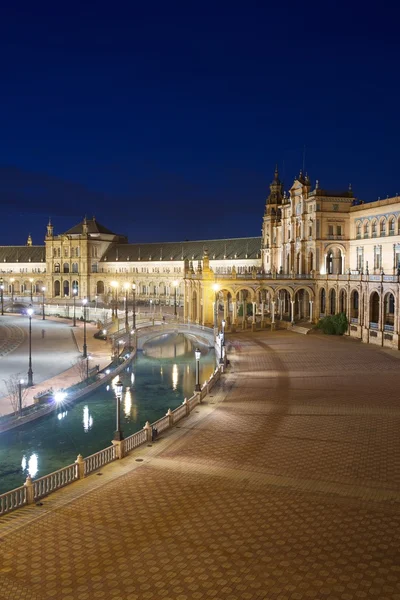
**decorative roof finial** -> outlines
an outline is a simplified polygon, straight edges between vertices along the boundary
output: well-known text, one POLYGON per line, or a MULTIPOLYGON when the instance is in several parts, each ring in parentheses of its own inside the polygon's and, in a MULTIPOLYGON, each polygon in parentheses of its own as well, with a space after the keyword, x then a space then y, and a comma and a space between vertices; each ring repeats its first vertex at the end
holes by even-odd
POLYGON ((32 246, 32 241, 31 234, 29 234, 27 240, 27 246, 32 246))

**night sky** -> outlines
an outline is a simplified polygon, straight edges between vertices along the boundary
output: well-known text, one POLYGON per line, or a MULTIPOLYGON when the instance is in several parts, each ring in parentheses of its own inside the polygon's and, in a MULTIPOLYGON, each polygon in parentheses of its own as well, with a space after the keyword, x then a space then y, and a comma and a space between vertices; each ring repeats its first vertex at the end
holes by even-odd
POLYGON ((264 204, 276 162, 287 191, 303 164, 305 147, 305 168, 314 183, 317 178, 322 188, 347 189, 350 182, 357 197, 369 201, 400 193, 399 167, 400 151, 399 12, 392 4, 376 3, 371 11, 366 3, 251 3, 164 2, 120 3, 3 3, 0 21, 1 70, 0 161, 1 244, 24 244, 30 232, 34 243, 42 244, 49 215, 57 233, 62 233, 88 215, 115 231, 129 235, 130 241, 162 241, 260 235, 264 204))

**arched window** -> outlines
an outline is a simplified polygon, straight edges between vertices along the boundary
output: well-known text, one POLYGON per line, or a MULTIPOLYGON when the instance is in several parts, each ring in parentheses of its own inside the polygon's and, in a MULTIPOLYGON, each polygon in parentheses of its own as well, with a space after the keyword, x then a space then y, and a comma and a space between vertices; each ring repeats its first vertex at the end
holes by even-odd
POLYGON ((331 289, 329 294, 330 314, 333 315, 336 313, 336 291, 333 289, 331 289))
POLYGON ((74 273, 78 273, 78 263, 72 263, 72 272, 74 273))
POLYGON ((63 292, 64 296, 69 296, 69 281, 64 281, 63 284, 63 292))
POLYGON ((325 289, 322 289, 320 293, 320 312, 321 314, 325 314, 326 312, 326 294, 325 289))
POLYGON ((60 265, 59 263, 55 263, 54 266, 54 272, 56 273, 60 273, 60 265))
POLYGON ((334 252, 330 251, 327 253, 326 260, 326 273, 328 274, 332 274, 333 272, 333 253, 334 252))
POLYGON ((389 221, 389 235, 391 236, 395 234, 395 218, 393 217, 391 217, 389 221))
POLYGON ((369 222, 367 219, 364 223, 364 232, 363 236, 364 238, 368 238, 369 236, 369 222))
POLYGON ((385 328, 390 329, 394 326, 395 301, 393 293, 387 293, 385 297, 384 306, 384 322, 385 328))
POLYGON ((380 222, 380 237, 385 236, 386 232, 386 219, 382 219, 380 222))
POLYGON ((100 295, 100 294, 104 294, 104 282, 102 281, 98 281, 96 287, 96 293, 100 295))
POLYGON ((377 222, 375 219, 372 223, 372 237, 377 237, 377 222))
POLYGON ((356 227, 356 235, 357 239, 360 239, 361 237, 361 222, 357 222, 356 227))
POLYGON ((351 319, 358 320, 359 312, 359 292, 356 290, 354 290, 351 295, 351 319))
POLYGON ((345 315, 347 311, 346 308, 346 294, 345 290, 341 290, 340 292, 339 299, 339 312, 341 313, 345 313, 345 315))
POLYGON ((77 280, 73 280, 72 283, 72 290, 73 292, 76 291, 76 294, 73 294, 77 297, 79 294, 79 282, 77 280))
POLYGON ((65 273, 69 273, 69 265, 68 263, 64 263, 63 266, 63 272, 65 273))
POLYGON ((373 292, 370 297, 370 324, 376 325, 375 329, 378 325, 379 321, 379 295, 377 292, 373 292))
POLYGON ((54 283, 54 296, 60 296, 60 291, 61 287, 60 285, 60 281, 56 280, 54 283))

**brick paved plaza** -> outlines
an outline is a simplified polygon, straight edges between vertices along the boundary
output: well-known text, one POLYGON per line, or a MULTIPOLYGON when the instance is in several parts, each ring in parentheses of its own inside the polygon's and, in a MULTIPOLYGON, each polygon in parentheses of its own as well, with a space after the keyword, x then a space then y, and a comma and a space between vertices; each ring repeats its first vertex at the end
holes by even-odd
POLYGON ((230 349, 231 369, 203 406, 150 447, 141 448, 122 461, 43 500, 43 507, 30 506, 0 519, 0 599, 65 600, 117 599, 126 600, 246 600, 259 599, 400 600, 400 501, 399 384, 400 354, 346 339, 285 332, 238 334, 230 349))

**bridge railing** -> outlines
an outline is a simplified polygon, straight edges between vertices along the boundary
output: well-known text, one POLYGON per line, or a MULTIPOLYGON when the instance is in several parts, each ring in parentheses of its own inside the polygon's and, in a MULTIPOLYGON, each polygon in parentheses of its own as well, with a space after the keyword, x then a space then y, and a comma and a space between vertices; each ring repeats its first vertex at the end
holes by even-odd
POLYGON ((53 492, 87 476, 114 461, 122 458, 143 444, 150 441, 154 434, 158 435, 171 428, 182 419, 190 415, 191 411, 200 403, 220 378, 221 374, 220 367, 217 367, 209 379, 205 381, 200 392, 195 392, 191 398, 185 399, 182 404, 172 411, 168 410, 167 414, 151 424, 147 423, 143 429, 120 441, 114 441, 112 445, 85 458, 79 455, 74 463, 35 480, 28 475, 24 485, 0 495, 0 517, 26 505, 31 504, 53 492))

